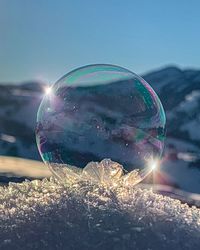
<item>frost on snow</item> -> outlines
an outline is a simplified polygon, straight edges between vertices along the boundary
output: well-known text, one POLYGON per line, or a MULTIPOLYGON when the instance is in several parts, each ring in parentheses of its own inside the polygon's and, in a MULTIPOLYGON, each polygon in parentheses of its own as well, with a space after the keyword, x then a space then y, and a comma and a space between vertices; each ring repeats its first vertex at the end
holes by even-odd
MULTIPOLYGON (((42 249, 54 250, 59 249, 107 249, 111 250, 136 249, 160 250, 167 249, 200 249, 200 210, 195 207, 190 207, 185 204, 181 204, 180 201, 156 194, 151 190, 143 189, 126 182, 121 182, 114 185, 104 185, 103 183, 91 182, 89 178, 76 178, 79 174, 73 173, 75 177, 64 183, 60 183, 52 177, 48 181, 47 179, 30 181, 26 181, 20 184, 11 183, 6 187, 0 186, 0 250, 6 250, 13 249, 17 250, 42 249)), ((124 176, 119 170, 113 174, 113 178, 120 178, 124 176)), ((87 175, 87 167, 81 175, 87 175)), ((89 168, 90 173, 93 168, 89 168)))

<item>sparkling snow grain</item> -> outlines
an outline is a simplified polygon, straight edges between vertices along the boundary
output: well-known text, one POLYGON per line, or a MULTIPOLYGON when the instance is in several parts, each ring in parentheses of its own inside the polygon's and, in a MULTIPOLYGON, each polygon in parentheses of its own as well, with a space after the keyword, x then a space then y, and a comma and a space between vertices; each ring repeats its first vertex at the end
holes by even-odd
POLYGON ((6 250, 13 249, 17 250, 42 249, 54 250, 59 249, 114 249, 118 250, 129 249, 146 249, 150 250, 159 249, 200 249, 200 210, 194 207, 190 208, 187 204, 182 204, 178 201, 161 195, 155 194, 150 190, 143 189, 136 187, 116 187, 108 188, 85 182, 74 182, 67 186, 59 185, 52 177, 49 182, 47 179, 41 181, 37 180, 30 182, 28 181, 21 184, 10 183, 9 187, 0 187, 0 250, 6 250))

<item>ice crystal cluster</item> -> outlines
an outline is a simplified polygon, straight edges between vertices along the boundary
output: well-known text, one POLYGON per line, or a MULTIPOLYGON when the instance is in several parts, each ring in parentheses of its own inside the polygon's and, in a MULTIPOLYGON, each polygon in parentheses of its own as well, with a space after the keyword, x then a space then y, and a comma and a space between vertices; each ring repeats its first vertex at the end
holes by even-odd
POLYGON ((87 181, 102 185, 108 186, 123 185, 129 185, 134 186, 142 180, 139 173, 139 168, 127 173, 124 169, 122 165, 109 159, 105 159, 100 162, 89 162, 85 168, 81 169, 74 166, 63 164, 54 163, 49 165, 50 170, 53 172, 58 181, 64 185, 67 185, 72 182, 77 181, 87 181))
MULTIPOLYGON (((200 210, 195 207, 191 207, 176 200, 156 194, 151 190, 142 189, 136 186, 126 185, 126 182, 115 183, 115 185, 104 185, 104 183, 91 181, 87 178, 71 178, 63 184, 53 177, 49 180, 45 179, 42 180, 26 181, 20 184, 11 183, 7 186, 0 186, 0 249, 5 250, 46 249, 50 250, 63 249, 86 249, 108 250, 137 249, 155 250, 168 249, 186 249, 199 250, 200 242, 200 210)), ((119 171, 117 179, 123 179, 119 171)))

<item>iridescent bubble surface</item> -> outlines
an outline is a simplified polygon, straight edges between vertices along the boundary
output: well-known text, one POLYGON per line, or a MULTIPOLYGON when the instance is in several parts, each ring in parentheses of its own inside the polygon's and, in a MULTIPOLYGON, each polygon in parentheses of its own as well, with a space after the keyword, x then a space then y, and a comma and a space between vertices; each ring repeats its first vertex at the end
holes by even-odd
MULTIPOLYGON (((165 114, 161 103, 157 95, 147 82, 140 77, 126 69, 117 66, 109 65, 89 65, 75 70, 67 74, 57 81, 45 95, 38 110, 36 134, 37 145, 43 161, 49 165, 51 170, 58 176, 60 175, 59 168, 67 168, 71 166, 75 166, 82 169, 91 162, 100 162, 105 159, 109 159, 122 165, 125 174, 134 170, 138 172, 138 182, 142 180, 147 174, 151 172, 155 162, 160 158, 164 147, 165 131, 165 114)), ((107 162, 104 167, 110 167, 107 162)))

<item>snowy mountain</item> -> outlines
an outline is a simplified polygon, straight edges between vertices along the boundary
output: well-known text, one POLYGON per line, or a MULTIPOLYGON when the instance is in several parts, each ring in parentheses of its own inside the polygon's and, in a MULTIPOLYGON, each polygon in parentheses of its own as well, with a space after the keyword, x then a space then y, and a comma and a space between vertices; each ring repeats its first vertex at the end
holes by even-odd
POLYGON ((167 122, 167 135, 165 155, 162 165, 161 170, 165 172, 165 176, 164 180, 159 180, 162 182, 168 181, 178 187, 194 192, 200 192, 200 133, 199 129, 200 113, 199 114, 200 106, 200 71, 196 70, 181 70, 175 67, 169 67, 161 70, 150 73, 144 76, 144 79, 151 84, 158 94, 162 102, 166 112, 167 122))
MULTIPOLYGON (((200 192, 200 135, 199 126, 200 116, 199 112, 200 108, 200 71, 196 70, 184 70, 174 67, 168 67, 142 76, 157 92, 162 102, 166 112, 167 120, 167 134, 165 154, 161 166, 156 175, 155 182, 163 184, 170 184, 176 187, 179 187, 192 192, 200 192)), ((0 150, 1 155, 17 156, 34 159, 41 159, 36 148, 34 131, 35 129, 36 113, 44 92, 42 84, 34 82, 18 85, 0 85, 0 150)))
POLYGON ((35 135, 34 131, 36 123, 36 116, 37 110, 42 98, 43 92, 43 88, 41 84, 33 82, 19 85, 0 85, 0 143, 1 155, 5 155, 18 156, 28 158, 39 159, 39 155, 36 148, 35 143, 35 135))

